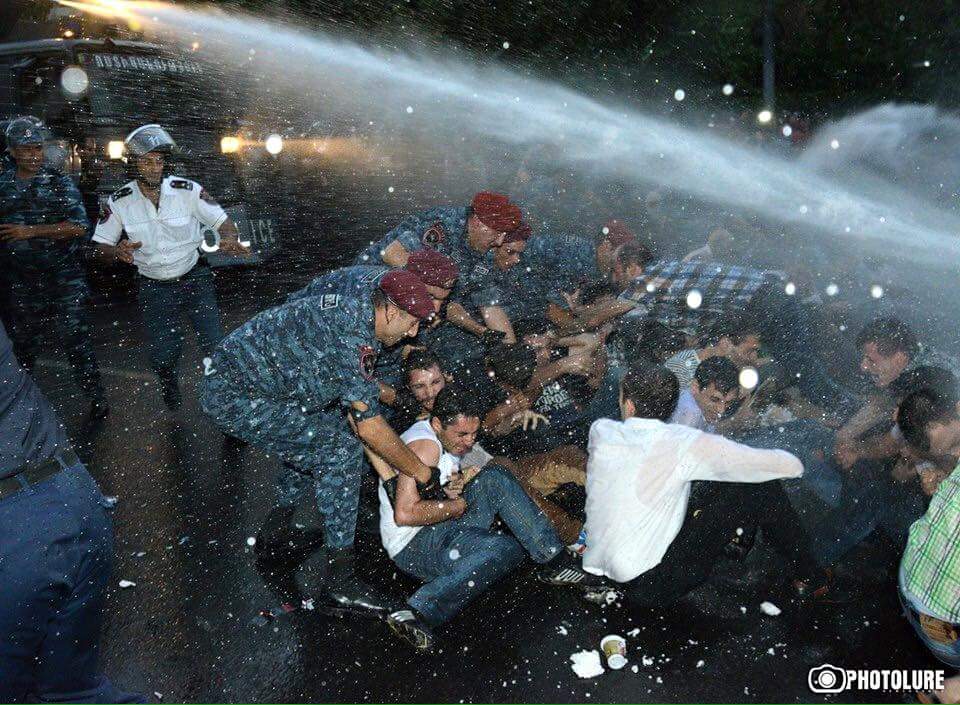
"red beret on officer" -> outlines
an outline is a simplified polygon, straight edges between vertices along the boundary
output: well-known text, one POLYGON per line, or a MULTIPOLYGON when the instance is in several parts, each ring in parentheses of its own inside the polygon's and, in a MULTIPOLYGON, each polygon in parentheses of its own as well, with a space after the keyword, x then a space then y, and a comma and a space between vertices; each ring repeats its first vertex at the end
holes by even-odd
POLYGON ((413 252, 409 256, 405 269, 419 278, 425 285, 448 289, 452 287, 459 275, 458 265, 449 257, 431 248, 425 248, 413 252))
POLYGON ((616 219, 611 219, 602 227, 601 232, 602 238, 608 241, 612 246, 617 247, 636 240, 635 234, 623 223, 616 219))
POLYGON ((478 192, 474 197, 471 206, 472 213, 486 226, 497 232, 508 233, 517 228, 522 222, 522 214, 518 206, 510 202, 509 197, 505 195, 492 192, 478 192))
POLYGON ((391 302, 403 310, 420 320, 426 320, 435 314, 433 300, 424 283, 413 273, 403 270, 394 270, 386 274, 380 281, 380 288, 391 302))

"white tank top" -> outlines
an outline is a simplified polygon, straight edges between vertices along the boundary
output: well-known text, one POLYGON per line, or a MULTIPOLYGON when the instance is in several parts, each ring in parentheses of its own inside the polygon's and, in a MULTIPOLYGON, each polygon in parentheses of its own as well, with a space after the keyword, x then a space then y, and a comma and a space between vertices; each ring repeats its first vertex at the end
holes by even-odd
MULTIPOLYGON (((422 527, 416 526, 398 526, 394 520, 394 509, 380 480, 378 491, 380 503, 380 530, 382 543, 389 556, 392 558, 402 551, 422 527)), ((432 440, 442 452, 438 464, 442 483, 446 483, 452 473, 458 472, 460 465, 460 458, 443 450, 441 443, 427 419, 415 423, 399 437, 406 444, 419 440, 432 440)))

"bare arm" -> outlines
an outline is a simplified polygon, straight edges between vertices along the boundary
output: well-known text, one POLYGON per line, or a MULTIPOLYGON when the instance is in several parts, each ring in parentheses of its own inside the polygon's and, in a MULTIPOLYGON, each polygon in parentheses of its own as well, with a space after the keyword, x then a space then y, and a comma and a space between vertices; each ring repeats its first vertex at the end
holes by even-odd
MULTIPOLYGON (((357 433, 362 442, 369 447, 371 451, 382 457, 384 461, 403 475, 407 475, 423 483, 429 482, 431 475, 431 471, 400 439, 383 417, 378 415, 374 417, 363 420, 356 424, 357 433)), ((354 402, 355 406, 360 403, 354 402)))
POLYGON ((499 306, 488 306, 481 309, 482 316, 487 328, 505 333, 505 337, 503 342, 509 344, 516 343, 516 337, 509 317, 504 309, 499 306))
POLYGON ((398 241, 394 241, 385 248, 382 258, 384 263, 390 267, 399 268, 405 267, 409 258, 409 253, 403 245, 398 241))
POLYGON ((450 302, 447 306, 447 320, 454 325, 479 337, 488 329, 485 326, 475 321, 461 304, 454 302, 450 302))
MULTIPOLYGON (((448 500, 424 500, 420 498, 415 482, 410 478, 401 475, 398 479, 396 500, 394 508, 394 519, 398 526, 422 526, 438 523, 462 514, 466 507, 462 499, 448 500)), ((439 462, 441 453, 437 444, 426 439, 411 442, 408 447, 425 465, 435 466, 439 462)))
POLYGON ((450 500, 422 500, 418 494, 415 481, 411 478, 401 474, 397 479, 397 491, 394 509, 394 521, 399 526, 425 526, 461 516, 466 509, 466 502, 461 498, 450 500))
POLYGON ((564 334, 574 334, 597 329, 607 322, 624 315, 635 308, 635 303, 618 299, 609 299, 584 306, 578 313, 574 322, 565 327, 564 334))
POLYGON ((133 257, 134 251, 140 248, 143 243, 126 240, 122 240, 115 246, 108 245, 103 243, 98 243, 94 251, 96 259, 102 263, 107 264, 113 264, 119 261, 126 264, 133 264, 133 257))
POLYGON ((71 221, 64 221, 53 224, 24 225, 8 224, 0 224, 0 240, 8 241, 25 240, 35 238, 43 238, 55 240, 64 240, 71 239, 85 235, 87 229, 71 221))

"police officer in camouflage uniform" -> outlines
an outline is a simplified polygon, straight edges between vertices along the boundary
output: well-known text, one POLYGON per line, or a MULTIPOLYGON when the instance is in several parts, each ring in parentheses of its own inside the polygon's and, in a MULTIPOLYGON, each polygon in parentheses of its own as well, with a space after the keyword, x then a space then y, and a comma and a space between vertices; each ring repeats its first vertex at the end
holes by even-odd
POLYGON ((273 521, 279 515, 288 523, 295 503, 311 485, 323 520, 325 546, 312 565, 328 567, 321 582, 335 605, 346 609, 385 612, 390 601, 357 578, 353 548, 361 477, 363 472, 362 443, 402 473, 415 477, 425 488, 438 483, 438 474, 425 466, 404 445, 380 414, 378 382, 374 376, 375 359, 382 345, 389 346, 416 335, 420 322, 434 315, 433 302, 423 283, 410 272, 394 271, 381 276, 378 287, 368 294, 328 293, 306 297, 266 310, 227 336, 215 351, 201 387, 201 407, 225 433, 247 442, 282 460, 286 467, 278 483, 280 506, 274 510, 257 538, 258 551, 273 552, 288 541, 289 527, 273 521))
MULTIPOLYGON (((440 322, 448 298, 458 279, 458 268, 451 258, 427 247, 411 254, 404 269, 416 275, 425 285, 433 301, 436 315, 428 330, 440 322)), ((333 293, 369 296, 390 268, 383 266, 352 266, 331 271, 315 279, 305 287, 289 295, 287 302, 318 295, 333 293)), ((377 375, 381 389, 381 401, 391 405, 395 398, 395 386, 398 382, 405 352, 399 345, 383 351, 377 360, 377 375)), ((422 329, 419 336, 425 335, 422 329)))
POLYGON ((88 420, 103 419, 109 411, 90 335, 90 327, 86 308, 89 292, 79 253, 89 224, 79 191, 70 179, 43 166, 43 146, 47 130, 37 118, 27 117, 11 121, 5 132, 7 147, 17 166, 0 173, 0 249, 6 276, 10 284, 12 334, 20 362, 30 370, 42 347, 42 332, 47 321, 45 313, 52 313, 68 353, 68 358, 76 381, 91 405, 88 420))
POLYGON ((476 322, 460 302, 470 291, 483 287, 493 275, 492 266, 485 258, 491 249, 501 245, 506 234, 522 224, 522 215, 519 208, 504 195, 490 192, 479 192, 468 207, 447 206, 434 208, 406 218, 383 238, 362 251, 354 263, 358 265, 373 264, 384 264, 395 267, 404 267, 411 252, 426 248, 435 249, 455 261, 461 273, 448 305, 446 320, 478 337, 485 336, 488 342, 494 342, 507 336, 508 342, 512 342, 512 332, 509 327, 509 320, 476 322))

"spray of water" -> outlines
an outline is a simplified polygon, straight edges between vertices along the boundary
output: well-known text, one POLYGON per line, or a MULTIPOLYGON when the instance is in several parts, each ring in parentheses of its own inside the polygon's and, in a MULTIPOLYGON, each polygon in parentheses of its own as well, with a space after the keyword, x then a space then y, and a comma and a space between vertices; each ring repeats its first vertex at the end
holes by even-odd
MULTIPOLYGON (((337 114, 379 134, 454 152, 484 144, 481 158, 495 161, 498 155, 544 153, 579 174, 643 187, 660 186, 724 208, 754 212, 766 220, 784 222, 800 232, 840 237, 857 252, 885 253, 909 243, 904 259, 928 267, 941 267, 957 255, 960 218, 888 180, 836 178, 851 151, 862 155, 865 142, 878 137, 869 122, 831 126, 821 139, 825 146, 803 163, 774 156, 705 132, 682 127, 611 102, 594 99, 561 86, 524 77, 495 65, 478 65, 435 50, 428 53, 379 53, 348 41, 249 16, 149 2, 59 0, 74 7, 122 17, 151 34, 186 46, 202 41, 204 51, 234 65, 251 62, 270 77, 269 95, 295 101, 300 109, 317 116, 337 114)), ((424 180, 451 178, 449 173, 423 174, 424 180)))

